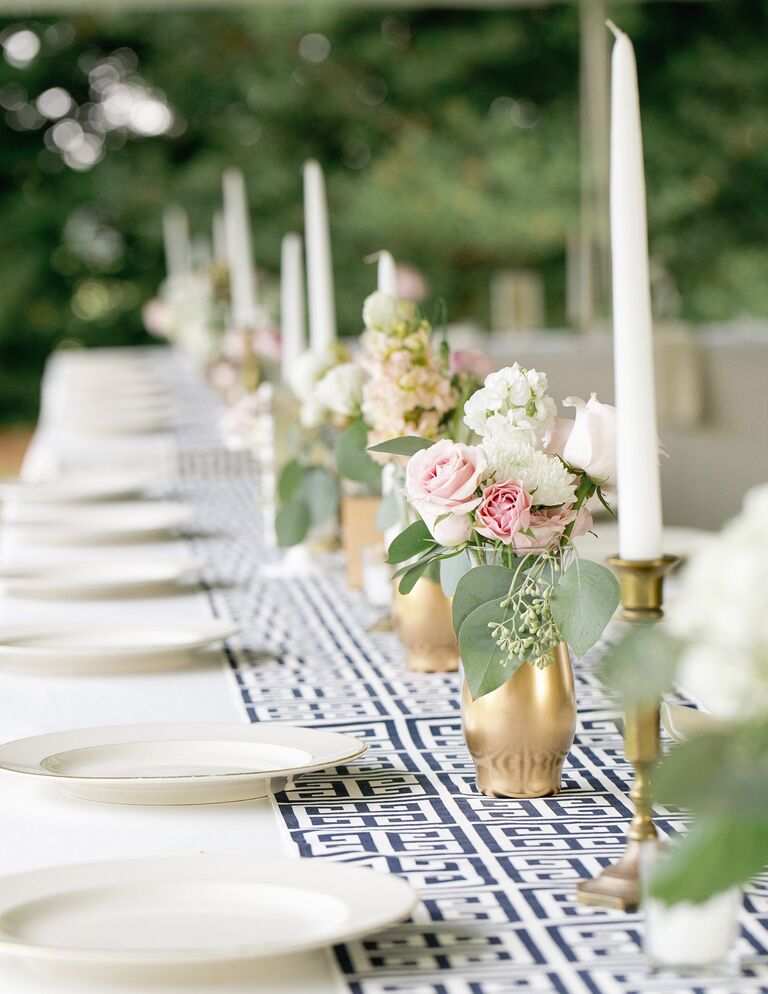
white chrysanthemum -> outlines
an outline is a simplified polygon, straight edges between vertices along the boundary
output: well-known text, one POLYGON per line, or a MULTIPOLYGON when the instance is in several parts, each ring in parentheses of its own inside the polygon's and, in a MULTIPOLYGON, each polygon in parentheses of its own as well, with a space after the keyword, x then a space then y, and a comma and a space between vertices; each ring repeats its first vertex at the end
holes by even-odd
POLYGON ((531 432, 540 441, 554 422, 557 411, 554 401, 545 394, 548 386, 546 375, 535 370, 526 370, 517 363, 487 375, 483 388, 474 393, 466 402, 464 423, 482 438, 498 430, 523 429, 531 432))
POLYGON ((363 308, 363 321, 365 328, 376 331, 390 331, 394 325, 402 321, 411 322, 415 315, 415 309, 413 303, 376 290, 375 292, 366 298, 363 308))
POLYGON ((362 402, 363 376, 362 370, 355 363, 342 363, 328 371, 318 383, 314 391, 314 399, 333 413, 346 417, 352 417, 358 413, 362 402))
POLYGON ((483 444, 495 482, 515 480, 531 495, 534 505, 555 506, 573 502, 575 495, 575 479, 558 457, 548 455, 532 446, 523 432, 509 432, 503 434, 499 433, 486 437, 483 444))
POLYGON ((333 347, 320 351, 308 350, 300 354, 295 360, 288 376, 289 385, 298 398, 304 399, 311 393, 318 382, 338 361, 337 355, 333 347))

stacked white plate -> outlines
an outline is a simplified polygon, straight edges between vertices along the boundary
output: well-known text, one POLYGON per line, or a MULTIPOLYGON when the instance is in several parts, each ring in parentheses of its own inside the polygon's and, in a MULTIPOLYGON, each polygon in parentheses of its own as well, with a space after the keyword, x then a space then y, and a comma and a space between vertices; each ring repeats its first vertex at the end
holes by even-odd
POLYGON ((235 635, 239 630, 239 624, 213 619, 168 618, 163 624, 138 624, 134 621, 117 618, 96 622, 44 622, 0 626, 0 667, 18 672, 53 675, 104 674, 147 671, 189 665, 190 654, 235 635))
POLYGON ((115 502, 65 505, 37 503, 23 504, 19 502, 5 505, 3 510, 4 528, 14 533, 19 539, 37 544, 58 545, 94 544, 128 542, 173 535, 188 527, 195 515, 192 508, 177 501, 115 502))

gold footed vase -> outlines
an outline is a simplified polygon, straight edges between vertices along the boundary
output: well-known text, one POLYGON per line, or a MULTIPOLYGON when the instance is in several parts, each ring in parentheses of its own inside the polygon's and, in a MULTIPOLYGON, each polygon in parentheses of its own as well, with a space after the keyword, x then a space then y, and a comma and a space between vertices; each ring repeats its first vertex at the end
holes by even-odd
POLYGON ((475 764, 479 792, 491 797, 532 798, 556 794, 560 789, 564 761, 574 741, 576 725, 576 704, 572 666, 567 645, 563 641, 551 651, 552 662, 542 669, 525 663, 497 690, 473 701, 465 682, 462 700, 462 720, 465 739, 475 764))
POLYGON ((407 670, 417 672, 449 672, 458 670, 459 654, 458 645, 452 622, 452 599, 445 595, 439 582, 422 576, 408 595, 400 594, 396 584, 393 596, 392 611, 393 626, 405 649, 407 670))

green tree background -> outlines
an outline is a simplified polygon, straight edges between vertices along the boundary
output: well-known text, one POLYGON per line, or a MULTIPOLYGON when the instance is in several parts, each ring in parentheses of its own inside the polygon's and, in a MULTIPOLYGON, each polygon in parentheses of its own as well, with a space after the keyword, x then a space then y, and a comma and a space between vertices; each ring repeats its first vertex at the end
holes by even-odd
MULTIPOLYGON (((95 345, 145 340, 139 310, 163 277, 160 209, 172 199, 188 208, 195 232, 208 233, 225 165, 238 164, 248 178, 257 262, 276 272, 282 233, 301 227, 300 167, 309 155, 320 159, 328 174, 341 331, 357 333, 361 302, 374 280, 362 257, 384 246, 421 269, 454 318, 486 319, 489 274, 503 266, 536 266, 545 278, 549 323, 564 322, 564 244, 578 221, 578 11, 571 5, 511 11, 344 9, 310 6, 144 14, 111 14, 0 22, 0 42, 25 28, 41 39, 40 53, 25 65, 0 64, 2 148, 0 161, 0 421, 24 420, 35 416, 37 381, 47 352, 63 341, 95 345), (70 169, 49 135, 54 123, 36 112, 36 99, 52 87, 64 87, 78 106, 67 118, 83 120, 94 110, 88 72, 116 52, 129 71, 163 93, 176 118, 171 134, 141 138, 118 126, 104 136, 105 155, 89 169, 70 169)), ((681 317, 700 322, 747 314, 768 318, 768 114, 768 60, 765 56, 768 10, 765 0, 620 5, 614 15, 635 40, 640 76, 647 164, 651 253, 679 295, 681 317)))

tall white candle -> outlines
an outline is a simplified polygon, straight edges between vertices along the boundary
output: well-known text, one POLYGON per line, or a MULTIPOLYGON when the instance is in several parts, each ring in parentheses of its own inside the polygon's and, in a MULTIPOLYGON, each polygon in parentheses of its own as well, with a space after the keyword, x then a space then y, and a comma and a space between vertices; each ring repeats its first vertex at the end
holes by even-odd
POLYGON ((643 157, 639 101, 635 57, 630 38, 610 25, 616 36, 612 57, 611 131, 611 228, 613 297, 615 387, 617 414, 617 460, 620 557, 631 560, 652 560, 662 553, 662 524, 654 379, 652 330, 643 157))
POLYGON ((321 352, 336 340, 336 321, 330 235, 324 177, 319 163, 310 159, 304 166, 304 206, 310 336, 311 349, 321 352))
POLYGON ((163 211, 162 220, 163 236, 166 272, 169 277, 174 277, 189 273, 191 266, 191 256, 189 240, 188 220, 186 211, 178 205, 171 205, 163 211))
POLYGON ((280 297, 281 301, 281 366, 283 383, 287 381, 297 357, 306 347, 305 318, 305 294, 302 258, 302 240, 300 234, 288 233, 283 237, 281 251, 280 297))
POLYGON ((224 216, 222 210, 216 210, 213 216, 212 225, 213 262, 221 264, 226 264, 227 260, 227 243, 224 216))
POLYGON ((377 283, 379 292, 395 297, 398 297, 397 284, 397 273, 395 261, 391 253, 387 251, 381 251, 378 255, 378 278, 377 283))
POLYGON ((256 286, 254 270, 250 223, 244 178, 239 169, 229 168, 223 174, 224 219, 231 294, 232 322, 236 328, 252 328, 256 322, 256 286))

